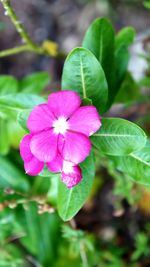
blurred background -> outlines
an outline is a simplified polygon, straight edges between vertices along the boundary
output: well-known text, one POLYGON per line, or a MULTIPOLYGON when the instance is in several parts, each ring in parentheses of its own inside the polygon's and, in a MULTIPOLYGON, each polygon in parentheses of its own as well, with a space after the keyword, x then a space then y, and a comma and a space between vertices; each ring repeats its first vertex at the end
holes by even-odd
MULTIPOLYGON (((41 177, 35 181, 33 177, 24 176, 22 181, 23 166, 18 153, 18 145, 12 143, 7 156, 11 163, 5 162, 1 159, 3 167, 4 184, 0 182, 1 193, 0 214, 0 267, 65 267, 69 266, 90 267, 150 267, 150 191, 142 186, 134 184, 124 175, 116 171, 113 166, 101 158, 96 164, 99 166, 90 198, 82 209, 70 224, 64 224, 50 205, 44 202, 45 193, 51 203, 55 203, 55 185, 50 185, 50 181, 46 178, 41 177), (32 191, 32 198, 26 202, 26 194, 32 191), (12 176, 19 180, 12 182, 12 176), (49 191, 50 186, 53 186, 53 191, 49 191), (15 190, 10 187, 13 182, 15 190), (11 175, 5 173, 10 170, 11 175), (84 251, 82 254, 82 246, 84 246, 84 251)), ((137 33, 135 41, 130 50, 131 58, 129 64, 129 69, 137 83, 146 77, 146 84, 140 84, 140 88, 145 96, 150 96, 150 61, 149 57, 150 45, 150 10, 147 6, 149 1, 135 0, 53 0, 11 0, 11 4, 15 10, 17 15, 26 27, 33 40, 39 44, 48 39, 58 43, 59 49, 67 53, 76 46, 80 46, 85 32, 92 21, 98 17, 109 17, 117 32, 124 26, 133 26, 137 33)), ((64 60, 37 55, 30 53, 23 53, 7 57, 0 58, 0 74, 12 75, 18 79, 37 71, 47 71, 51 78, 51 83, 46 87, 47 93, 60 88, 61 74, 64 60)), ((136 122, 145 129, 148 134, 150 133, 150 102, 141 103, 136 102, 131 106, 117 105, 113 106, 107 115, 122 117, 136 122)), ((2 5, 0 3, 0 51, 21 44, 20 37, 4 12, 2 5)), ((13 123, 11 130, 16 134, 13 123)), ((13 136, 13 140, 18 137, 13 136)))

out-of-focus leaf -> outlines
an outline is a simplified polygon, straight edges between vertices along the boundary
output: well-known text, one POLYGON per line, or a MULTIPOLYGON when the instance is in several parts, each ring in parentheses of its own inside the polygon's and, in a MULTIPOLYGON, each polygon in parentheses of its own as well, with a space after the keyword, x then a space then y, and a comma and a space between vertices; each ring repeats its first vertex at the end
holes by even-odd
POLYGON ((59 232, 60 222, 58 216, 55 214, 46 213, 39 215, 38 212, 36 205, 32 204, 30 204, 26 210, 22 213, 21 217, 18 217, 19 220, 20 218, 20 222, 23 226, 26 234, 26 236, 21 239, 22 244, 32 253, 36 256, 36 258, 42 265, 43 266, 52 266, 53 261, 55 261, 57 253, 57 245, 59 238, 60 233, 59 232))
POLYGON ((102 125, 101 127, 92 137, 93 144, 102 152, 105 154, 112 155, 126 155, 138 150, 145 146, 147 138, 144 132, 140 127, 133 123, 129 121, 119 118, 104 118, 106 119, 102 119, 102 125))
POLYGON ((29 132, 28 128, 27 127, 27 123, 26 125, 27 121, 27 120, 32 109, 28 109, 26 110, 20 111, 17 116, 17 120, 21 127, 27 132, 29 132))
POLYGON ((138 85, 129 72, 127 72, 124 80, 118 93, 116 97, 115 102, 122 103, 128 103, 137 99, 138 99, 139 95, 139 89, 138 85))
POLYGON ((0 154, 2 155, 6 155, 8 153, 9 149, 9 144, 8 131, 7 124, 7 120, 5 120, 1 118, 0 119, 0 154))
POLYGON ((95 169, 93 156, 91 153, 90 156, 80 165, 82 170, 82 175, 83 177, 81 182, 73 188, 69 189, 66 186, 61 180, 59 180, 58 191, 58 211, 61 218, 65 221, 67 221, 71 219, 81 208, 84 204, 88 197, 93 183, 94 173, 95 175, 95 169))
POLYGON ((6 114, 9 118, 12 117, 13 119, 16 118, 16 114, 21 111, 25 109, 30 109, 36 106, 37 105, 45 102, 45 99, 42 97, 35 95, 23 93, 16 93, 18 94, 14 94, 0 97, 0 108, 2 113, 6 114))
POLYGON ((7 157, 4 157, 0 156, 0 188, 4 188, 9 187, 13 189, 18 189, 24 191, 28 191, 29 189, 29 185, 26 177, 24 173, 23 173, 11 162, 10 161, 7 157))
POLYGON ((48 73, 46 72, 38 72, 27 76, 19 82, 19 88, 23 93, 27 93, 27 94, 31 93, 32 94, 36 93, 37 94, 41 92, 49 83, 50 81, 50 77, 48 73))
POLYGON ((17 123, 17 121, 10 120, 7 125, 8 134, 9 142, 11 146, 12 147, 16 149, 18 148, 21 140, 26 133, 25 130, 23 130, 21 126, 17 123))
POLYGON ((124 27, 117 35, 115 41, 115 57, 116 73, 117 81, 116 88, 116 92, 118 91, 122 82, 124 78, 126 73, 129 60, 129 52, 128 50, 130 45, 133 43, 135 35, 135 30, 131 27, 124 27))
POLYGON ((62 83, 62 89, 65 90, 73 90, 79 93, 82 99, 83 98, 88 98, 92 100, 93 105, 95 105, 100 113, 101 114, 105 112, 108 95, 108 88, 107 83, 104 72, 100 64, 94 55, 88 50, 84 48, 74 48, 68 56, 65 62, 63 70, 62 83))
POLYGON ((5 95, 16 93, 18 89, 18 82, 14 77, 6 75, 0 75, 0 96, 5 95))

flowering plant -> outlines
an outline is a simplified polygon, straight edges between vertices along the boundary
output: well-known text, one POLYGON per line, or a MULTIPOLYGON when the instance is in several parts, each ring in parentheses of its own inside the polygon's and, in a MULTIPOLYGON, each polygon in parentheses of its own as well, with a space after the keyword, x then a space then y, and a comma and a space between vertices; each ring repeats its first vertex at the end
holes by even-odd
MULTIPOLYGON (((17 17, 8 0, 1 0, 6 12, 11 19, 25 44, 21 46, 0 52, 1 57, 26 51, 33 52, 44 56, 63 57, 64 61, 61 83, 61 91, 43 91, 44 87, 49 84, 49 75, 44 72, 32 74, 19 81, 12 77, 0 76, 1 93, 0 100, 2 123, 1 133, 3 140, 0 150, 1 154, 7 154, 11 146, 18 148, 18 141, 22 140, 20 144, 20 153, 23 160, 26 174, 33 176, 35 181, 42 177, 48 177, 51 184, 49 196, 54 189, 55 198, 54 205, 63 221, 70 220, 82 207, 90 194, 95 175, 95 167, 102 165, 106 161, 113 164, 114 168, 127 175, 137 182, 148 185, 150 174, 149 161, 150 157, 149 142, 143 130, 136 124, 120 117, 108 117, 111 108, 114 103, 130 103, 140 96, 132 76, 127 69, 129 60, 129 46, 134 42, 135 30, 128 26, 116 34, 111 22, 104 18, 98 18, 90 25, 83 39, 81 47, 74 48, 67 56, 59 50, 57 45, 50 41, 44 41, 41 46, 34 43, 17 17), (14 145, 14 136, 18 133, 18 140, 14 145), (11 138, 7 136, 8 124, 10 129, 16 128, 8 132, 11 138), (128 89, 127 84, 132 85, 128 89)), ((14 188, 22 187, 28 191, 30 187, 30 179, 27 175, 21 174, 21 178, 12 182, 14 188)), ((5 170, 5 160, 2 158, 3 165, 5 170)), ((14 176, 19 177, 17 169, 14 176)), ((6 176, 6 181, 10 180, 6 176)))

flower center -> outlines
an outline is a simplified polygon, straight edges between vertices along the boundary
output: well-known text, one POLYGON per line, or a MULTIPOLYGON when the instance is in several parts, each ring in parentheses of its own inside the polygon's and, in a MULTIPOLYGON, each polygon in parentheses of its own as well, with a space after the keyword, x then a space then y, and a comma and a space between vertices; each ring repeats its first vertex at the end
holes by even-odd
POLYGON ((69 162, 64 160, 63 163, 63 172, 66 174, 73 173, 73 163, 69 162))
POLYGON ((62 134, 65 134, 68 129, 69 129, 69 125, 68 122, 67 122, 65 117, 59 117, 58 119, 53 122, 54 132, 56 134, 60 134, 58 133, 62 134))

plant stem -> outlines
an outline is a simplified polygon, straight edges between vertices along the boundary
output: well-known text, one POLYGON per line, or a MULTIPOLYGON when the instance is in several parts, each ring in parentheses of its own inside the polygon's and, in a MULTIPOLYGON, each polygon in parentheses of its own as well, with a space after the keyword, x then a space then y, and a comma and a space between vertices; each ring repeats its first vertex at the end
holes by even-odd
POLYGON ((30 51, 34 52, 34 49, 33 49, 27 45, 23 45, 21 46, 20 46, 8 49, 1 51, 0 52, 0 58, 3 57, 12 55, 22 52, 26 51, 30 51))
MULTIPOLYGON (((61 51, 55 51, 53 50, 53 46, 54 42, 49 41, 50 45, 49 45, 51 49, 46 49, 42 46, 37 45, 31 38, 27 32, 24 26, 21 22, 17 17, 14 10, 11 5, 10 2, 10 0, 0 0, 5 10, 5 15, 6 15, 10 18, 21 38, 24 43, 24 45, 0 51, 0 57, 8 56, 22 52, 29 51, 39 54, 49 56, 57 57, 61 58, 65 58, 67 56, 61 51)), ((56 47, 58 46, 56 45, 55 45, 56 47)))
POLYGON ((5 10, 5 15, 9 16, 17 31, 20 35, 22 39, 23 42, 27 44, 34 49, 38 49, 38 47, 31 39, 29 35, 25 29, 23 25, 19 20, 16 15, 14 9, 11 7, 10 2, 9 0, 1 0, 3 6, 5 10))
POLYGON ((89 266, 86 253, 85 254, 85 250, 83 242, 81 240, 80 245, 80 255, 82 260, 83 266, 84 267, 89 267, 89 266))

